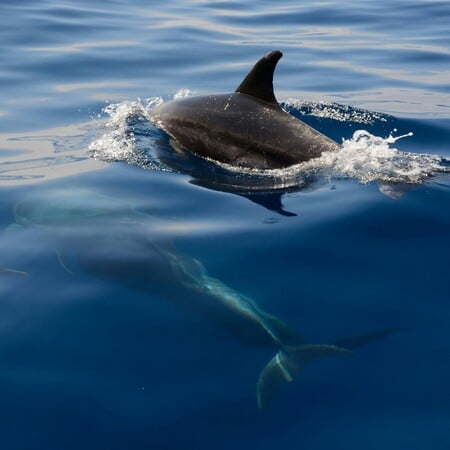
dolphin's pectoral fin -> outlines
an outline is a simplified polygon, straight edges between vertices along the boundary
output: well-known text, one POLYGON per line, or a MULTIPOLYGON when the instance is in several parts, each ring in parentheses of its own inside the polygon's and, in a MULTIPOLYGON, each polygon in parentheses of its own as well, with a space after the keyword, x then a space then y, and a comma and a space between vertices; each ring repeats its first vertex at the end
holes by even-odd
POLYGON ((281 51, 272 51, 263 57, 257 62, 238 87, 235 92, 246 94, 257 98, 266 102, 278 105, 278 104, 273 91, 273 75, 277 63, 282 56, 281 51))
POLYGON ((257 399, 258 407, 261 409, 267 406, 273 396, 282 384, 292 382, 299 371, 311 361, 317 357, 331 355, 352 355, 353 351, 334 345, 323 345, 307 344, 294 347, 288 347, 278 352, 266 366, 260 374, 257 384, 257 399))

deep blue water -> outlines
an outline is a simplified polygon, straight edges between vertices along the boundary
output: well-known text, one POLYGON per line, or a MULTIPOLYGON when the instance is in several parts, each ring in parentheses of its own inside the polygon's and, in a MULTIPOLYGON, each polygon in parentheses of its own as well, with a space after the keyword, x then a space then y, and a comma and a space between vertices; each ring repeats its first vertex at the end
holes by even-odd
POLYGON ((450 3, 446 1, 314 2, 229 1, 103 2, 42 1, 0 4, 0 226, 0 449, 281 449, 450 449, 450 297, 449 293, 450 207, 450 3), (285 53, 275 73, 275 93, 285 109, 344 145, 344 152, 309 166, 274 174, 233 173, 193 156, 177 154, 166 137, 146 120, 152 105, 177 95, 232 91, 259 57, 275 48, 285 53), (228 295, 250 299, 261 309, 283 321, 310 343, 329 343, 348 337, 393 330, 354 351, 353 357, 337 356, 317 359, 277 393, 266 409, 256 407, 256 382, 261 371, 278 349, 257 340, 252 328, 232 321, 213 301, 228 295), (216 296, 206 295, 211 285, 219 290, 216 296), (410 134, 396 142, 388 137, 410 134))

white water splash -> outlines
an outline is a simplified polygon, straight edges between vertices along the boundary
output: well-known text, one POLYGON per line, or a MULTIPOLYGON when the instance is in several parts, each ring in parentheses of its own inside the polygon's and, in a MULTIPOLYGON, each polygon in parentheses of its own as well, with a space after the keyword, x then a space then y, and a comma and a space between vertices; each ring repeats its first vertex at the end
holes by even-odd
POLYGON ((198 93, 185 88, 183 88, 179 90, 174 94, 173 99, 177 99, 187 97, 198 95, 198 93))
POLYGON ((289 186, 298 178, 314 174, 327 177, 344 178, 353 178, 365 184, 370 182, 419 183, 436 172, 448 172, 450 168, 443 166, 444 159, 437 155, 419 154, 401 151, 391 146, 399 140, 413 135, 413 133, 395 137, 391 134, 386 138, 375 136, 365 130, 357 130, 349 140, 343 140, 341 149, 336 152, 325 152, 318 158, 283 169, 266 170, 244 169, 222 164, 227 170, 242 172, 252 175, 265 176, 275 179, 283 180, 283 186, 289 186))
POLYGON ((109 116, 108 120, 100 125, 104 131, 102 135, 89 145, 88 151, 93 158, 108 162, 120 161, 141 166, 148 166, 149 162, 145 154, 138 150, 136 146, 136 140, 134 132, 129 126, 129 121, 145 122, 149 111, 163 102, 162 97, 154 97, 146 100, 145 105, 140 99, 133 102, 126 101, 109 105, 103 109, 103 113, 109 116))
MULTIPOLYGON (((102 112, 108 116, 107 121, 101 124, 102 134, 88 146, 88 151, 93 158, 108 162, 120 161, 146 168, 165 170, 169 170, 155 161, 149 161, 147 154, 137 148, 135 134, 132 127, 129 126, 130 121, 144 122, 148 121, 150 111, 164 102, 163 98, 158 96, 149 98, 144 101, 140 99, 136 101, 127 101, 111 104, 104 108, 102 112)), ((197 95, 197 93, 185 88, 181 88, 173 95, 173 99, 175 99, 197 95)))
POLYGON ((336 153, 324 153, 317 162, 323 169, 348 177, 358 179, 362 184, 374 181, 385 182, 420 183, 435 172, 445 171, 442 158, 437 155, 419 154, 401 151, 391 146, 401 139, 412 136, 413 132, 401 136, 395 137, 391 134, 386 138, 375 136, 364 130, 357 130, 351 139, 343 140, 342 149, 336 153))

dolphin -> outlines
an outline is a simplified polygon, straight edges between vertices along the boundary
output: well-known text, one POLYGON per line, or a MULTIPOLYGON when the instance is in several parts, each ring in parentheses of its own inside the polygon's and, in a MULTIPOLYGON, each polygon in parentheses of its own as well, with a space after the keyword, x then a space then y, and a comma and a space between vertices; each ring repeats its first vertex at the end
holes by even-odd
POLYGON ((150 121, 177 141, 181 146, 202 157, 232 166, 264 170, 285 168, 318 157, 324 152, 337 151, 340 147, 337 143, 319 132, 282 109, 275 97, 273 89, 273 76, 276 65, 282 56, 281 51, 272 51, 260 59, 249 72, 233 93, 213 95, 185 97, 161 104, 150 112, 150 121))
MULTIPOLYGON (((58 249, 57 260, 62 269, 71 276, 86 272, 102 279, 122 284, 154 296, 166 298, 184 309, 201 314, 244 341, 266 347, 275 354, 260 374, 256 386, 257 403, 259 408, 265 408, 281 385, 291 382, 303 368, 318 357, 330 355, 352 355, 353 349, 399 330, 391 328, 360 336, 337 340, 329 344, 314 344, 305 340, 280 318, 264 310, 251 298, 237 291, 211 275, 200 261, 179 251, 166 234, 171 225, 177 225, 133 206, 129 201, 107 196, 90 189, 69 186, 58 189, 36 191, 30 198, 15 205, 14 212, 15 222, 3 236, 13 240, 36 239, 37 231, 42 247, 58 249)), ((26 273, 4 269, 8 273, 21 275, 26 273)))

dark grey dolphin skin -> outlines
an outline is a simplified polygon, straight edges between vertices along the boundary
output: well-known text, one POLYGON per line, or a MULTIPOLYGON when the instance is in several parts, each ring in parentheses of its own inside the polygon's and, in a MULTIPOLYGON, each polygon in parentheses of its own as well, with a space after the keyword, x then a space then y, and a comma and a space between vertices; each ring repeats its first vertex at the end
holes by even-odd
POLYGON ((278 103, 273 92, 273 74, 277 63, 282 56, 281 51, 272 51, 258 61, 233 93, 216 95, 186 97, 161 104, 151 112, 150 121, 174 138, 184 147, 197 155, 234 166, 261 169, 270 169, 285 168, 318 157, 324 152, 337 150, 341 147, 335 142, 283 110, 278 103))

